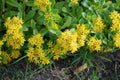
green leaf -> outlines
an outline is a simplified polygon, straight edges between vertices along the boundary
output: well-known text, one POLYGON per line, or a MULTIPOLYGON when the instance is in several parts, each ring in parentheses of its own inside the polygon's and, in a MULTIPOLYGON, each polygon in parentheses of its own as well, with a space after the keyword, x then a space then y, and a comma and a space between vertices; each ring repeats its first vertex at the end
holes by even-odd
POLYGON ((21 4, 18 8, 19 11, 17 15, 21 18, 23 18, 23 17, 25 13, 24 6, 25 8, 24 4, 21 4))
POLYGON ((31 20, 31 28, 35 29, 36 27, 36 23, 32 18, 31 20))
POLYGON ((62 29, 63 29, 71 25, 72 21, 72 17, 68 16, 67 15, 67 20, 66 21, 61 28, 62 29))
POLYGON ((27 1, 26 3, 25 1, 25 5, 30 7, 34 5, 32 4, 35 2, 31 1, 27 1))
POLYGON ((83 8, 82 7, 78 7, 76 10, 76 13, 78 20, 81 16, 82 11, 83 13, 83 8))
POLYGON ((39 31, 43 37, 48 31, 48 29, 46 27, 44 28, 39 31))
POLYGON ((51 0, 52 5, 50 6, 54 7, 55 3, 55 0, 51 0))
POLYGON ((62 10, 63 12, 67 13, 68 11, 66 7, 63 7, 62 10))
POLYGON ((33 33, 34 35, 38 33, 38 30, 37 29, 33 29, 33 33))
POLYGON ((61 10, 62 6, 63 8, 64 2, 65 1, 59 1, 61 2, 57 2, 55 5, 55 8, 59 10, 61 10))
POLYGON ((54 18, 55 22, 60 22, 62 20, 60 16, 58 14, 54 14, 54 18))
POLYGON ((48 30, 50 31, 48 32, 50 32, 58 36, 59 37, 61 33, 59 30, 52 28, 48 30))
POLYGON ((23 25, 22 31, 28 31, 28 27, 25 25, 23 25))
POLYGON ((0 8, 4 13, 5 7, 5 0, 0 0, 0 8))
POLYGON ((89 4, 88 6, 89 1, 87 0, 82 1, 81 3, 84 7, 89 8, 89 4))
POLYGON ((6 3, 10 5, 11 6, 15 7, 19 7, 21 5, 15 0, 6 0, 6 3))
POLYGON ((28 13, 27 15, 26 13, 25 21, 29 21, 28 20, 33 18, 35 14, 35 11, 34 10, 30 10, 28 13))
POLYGON ((17 15, 17 12, 15 11, 8 11, 4 14, 5 18, 7 17, 11 17, 17 15))

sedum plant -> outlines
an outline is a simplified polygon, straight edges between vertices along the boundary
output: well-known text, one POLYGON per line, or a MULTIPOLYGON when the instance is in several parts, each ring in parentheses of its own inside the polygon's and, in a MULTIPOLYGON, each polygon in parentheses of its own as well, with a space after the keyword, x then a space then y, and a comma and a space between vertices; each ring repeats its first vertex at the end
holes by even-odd
MULTIPOLYGON (((83 54, 81 50, 83 47, 84 52, 89 51, 87 52, 96 53, 102 53, 113 52, 119 49, 120 47, 120 23, 120 12, 119 14, 120 8, 119 1, 117 0, 113 1, 109 0, 90 0, 92 1, 86 0, 1 0, 0 3, 0 64, 7 64, 16 59, 26 56, 29 61, 34 63, 38 65, 46 65, 51 63, 55 60, 59 60, 61 58, 66 58, 68 54, 70 54, 74 56, 76 54, 83 54)), ((76 56, 79 57, 81 56, 76 56)))

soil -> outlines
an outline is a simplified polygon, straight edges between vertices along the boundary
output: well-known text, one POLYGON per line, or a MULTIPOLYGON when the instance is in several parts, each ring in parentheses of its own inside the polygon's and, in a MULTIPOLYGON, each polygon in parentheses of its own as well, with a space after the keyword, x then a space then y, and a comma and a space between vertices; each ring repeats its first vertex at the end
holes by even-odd
POLYGON ((86 68, 86 69, 81 72, 78 73, 78 75, 75 75, 73 72, 76 68, 82 66, 82 64, 80 63, 76 66, 78 67, 70 66, 68 65, 72 62, 72 57, 68 57, 67 59, 63 60, 55 61, 55 63, 51 65, 47 66, 47 68, 43 68, 41 71, 41 68, 40 68, 34 64, 30 63, 27 63, 29 62, 25 60, 21 60, 18 64, 9 65, 9 66, 4 65, 0 67, 0 80, 81 80, 79 79, 84 80, 120 80, 120 51, 118 51, 114 53, 109 53, 95 57, 92 61, 92 62, 94 66, 86 68), (94 77, 93 77, 93 73, 94 73, 94 77), (96 76, 98 77, 95 78, 95 76, 96 76), (95 71, 95 74, 94 72, 95 71))

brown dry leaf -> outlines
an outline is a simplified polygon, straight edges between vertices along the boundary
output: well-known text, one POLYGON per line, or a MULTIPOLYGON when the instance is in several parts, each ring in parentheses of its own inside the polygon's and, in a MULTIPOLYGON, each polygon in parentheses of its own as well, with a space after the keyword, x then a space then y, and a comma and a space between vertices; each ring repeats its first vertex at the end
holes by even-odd
POLYGON ((53 70, 51 71, 53 75, 54 76, 58 77, 60 79, 65 80, 69 80, 69 74, 68 76, 65 72, 65 68, 62 68, 60 71, 59 69, 53 70))
POLYGON ((85 70, 87 67, 87 63, 83 64, 82 66, 80 66, 74 70, 73 71, 74 74, 78 74, 85 70))

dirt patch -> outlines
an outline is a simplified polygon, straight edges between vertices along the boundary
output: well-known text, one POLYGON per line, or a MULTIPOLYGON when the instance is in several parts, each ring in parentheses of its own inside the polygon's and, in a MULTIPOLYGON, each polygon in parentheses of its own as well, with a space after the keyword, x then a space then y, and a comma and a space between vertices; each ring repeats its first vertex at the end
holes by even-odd
POLYGON ((0 74, 1 78, 0 80, 26 80, 24 79, 31 80, 78 80, 80 79, 85 80, 89 80, 93 79, 98 80, 119 80, 120 78, 120 51, 118 51, 114 53, 109 53, 95 57, 94 58, 92 61, 93 65, 94 65, 93 67, 89 67, 85 69, 85 70, 81 72, 77 75, 73 74, 73 71, 77 68, 83 65, 80 62, 78 65, 74 65, 70 66, 71 63, 73 59, 73 57, 69 56, 68 58, 63 60, 55 61, 55 63, 48 66, 48 67, 41 70, 42 69, 38 69, 39 67, 34 64, 30 63, 27 62, 29 61, 23 60, 22 60, 18 63, 20 64, 9 65, 11 66, 6 66, 4 65, 0 67, 0 74), (98 77, 95 77, 96 76, 98 77))

